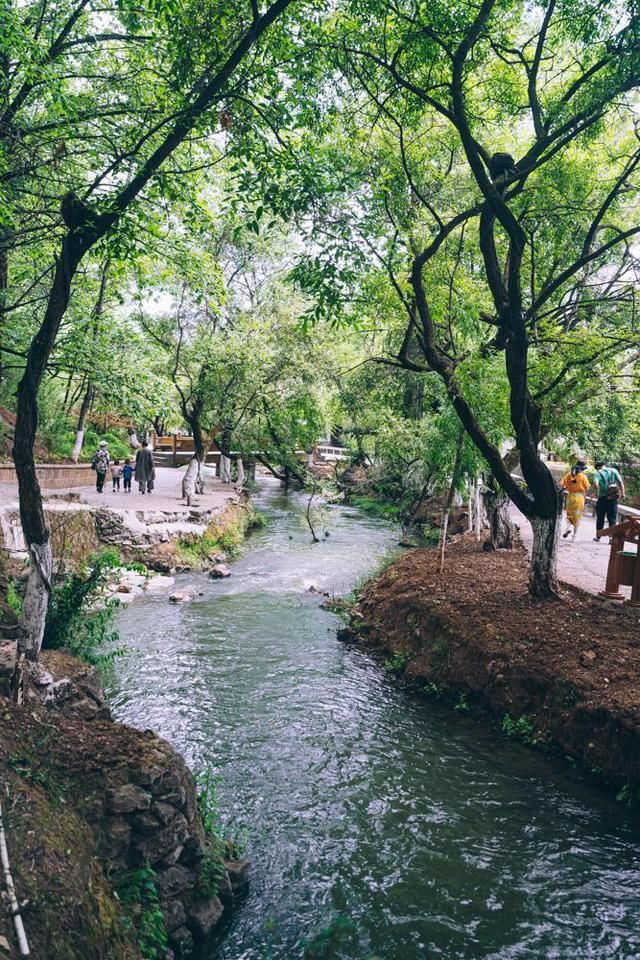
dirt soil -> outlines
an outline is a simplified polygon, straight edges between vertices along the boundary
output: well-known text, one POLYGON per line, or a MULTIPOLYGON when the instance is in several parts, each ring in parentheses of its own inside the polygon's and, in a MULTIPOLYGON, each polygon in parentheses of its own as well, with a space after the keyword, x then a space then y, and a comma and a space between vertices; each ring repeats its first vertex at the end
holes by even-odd
MULTIPOLYGON (((127 730, 109 722, 92 724, 56 715, 41 708, 17 708, 8 700, 0 696, 0 778, 2 782, 2 805, 12 872, 33 957, 51 960, 140 960, 141 955, 98 857, 95 832, 89 825, 84 807, 94 797, 92 786, 103 762, 112 760, 114 730, 123 737, 123 765, 129 758, 126 747, 133 751, 136 744, 127 742, 127 730)), ((7 943, 14 943, 12 920, 7 916, 0 919, 0 932, 7 943)), ((15 945, 9 954, 0 948, 1 960, 17 956, 15 945)))
POLYGON ((588 769, 623 783, 640 784, 640 611, 601 599, 564 584, 559 600, 540 601, 527 594, 527 556, 521 546, 511 552, 486 553, 473 537, 463 536, 447 549, 444 573, 439 573, 439 554, 433 548, 408 552, 363 589, 354 620, 358 637, 399 655, 407 677, 428 680, 434 689, 460 693, 498 717, 524 718, 525 740, 541 742, 581 761, 588 769))

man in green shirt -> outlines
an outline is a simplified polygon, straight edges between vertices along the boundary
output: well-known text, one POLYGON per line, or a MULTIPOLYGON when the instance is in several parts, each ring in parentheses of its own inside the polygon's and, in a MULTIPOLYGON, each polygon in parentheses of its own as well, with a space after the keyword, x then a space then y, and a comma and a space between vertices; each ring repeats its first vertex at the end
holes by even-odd
POLYGON ((596 472, 593 479, 593 483, 597 497, 596 508, 596 540, 601 539, 598 535, 604 528, 606 518, 610 527, 617 523, 618 501, 625 496, 624 483, 620 474, 616 468, 608 466, 602 461, 597 461, 595 465, 596 472))

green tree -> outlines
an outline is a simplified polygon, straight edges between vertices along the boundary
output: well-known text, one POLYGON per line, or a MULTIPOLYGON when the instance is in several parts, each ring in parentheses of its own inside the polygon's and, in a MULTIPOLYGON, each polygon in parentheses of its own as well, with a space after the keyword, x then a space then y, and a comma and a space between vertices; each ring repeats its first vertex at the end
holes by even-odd
POLYGON ((529 589, 537 597, 556 594, 556 556, 560 499, 555 482, 539 452, 540 441, 553 423, 552 404, 569 402, 576 393, 576 366, 586 371, 606 354, 631 348, 629 290, 635 279, 629 246, 639 230, 636 215, 640 150, 634 124, 634 95, 640 76, 640 27, 632 4, 609 10, 594 2, 528 4, 485 0, 480 6, 409 3, 344 3, 317 44, 338 78, 322 132, 334 155, 339 204, 321 226, 331 243, 300 264, 296 276, 326 312, 337 309, 348 296, 352 315, 361 315, 354 303, 354 275, 376 270, 385 276, 404 312, 403 332, 390 359, 407 370, 438 375, 469 437, 488 463, 497 482, 530 521, 535 532, 529 589), (510 462, 503 457, 492 410, 482 405, 488 379, 505 399, 526 489, 513 480, 510 462), (354 162, 365 188, 351 189, 354 162))

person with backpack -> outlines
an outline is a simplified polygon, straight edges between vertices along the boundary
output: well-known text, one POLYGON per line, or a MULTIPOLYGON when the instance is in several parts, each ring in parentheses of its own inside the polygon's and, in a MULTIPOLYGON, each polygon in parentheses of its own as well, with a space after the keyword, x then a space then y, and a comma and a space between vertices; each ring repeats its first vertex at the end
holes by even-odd
POLYGON ((604 528, 606 518, 610 527, 617 524, 618 501, 625 497, 625 489, 623 480, 617 469, 606 465, 602 460, 595 462, 595 472, 593 483, 597 499, 596 504, 596 541, 601 539, 598 535, 604 528))
POLYGON ((110 463, 110 459, 107 447, 107 441, 101 440, 97 450, 91 463, 91 467, 96 471, 96 492, 103 493, 104 484, 106 476, 110 463))

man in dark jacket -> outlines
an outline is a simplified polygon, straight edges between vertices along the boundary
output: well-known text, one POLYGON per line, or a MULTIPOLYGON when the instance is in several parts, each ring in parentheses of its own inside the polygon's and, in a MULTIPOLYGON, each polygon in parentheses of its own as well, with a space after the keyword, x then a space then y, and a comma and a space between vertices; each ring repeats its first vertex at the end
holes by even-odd
POLYGON ((148 448, 148 442, 144 441, 136 453, 135 470, 135 479, 139 485, 139 490, 142 494, 151 492, 154 486, 155 470, 152 451, 148 448))

